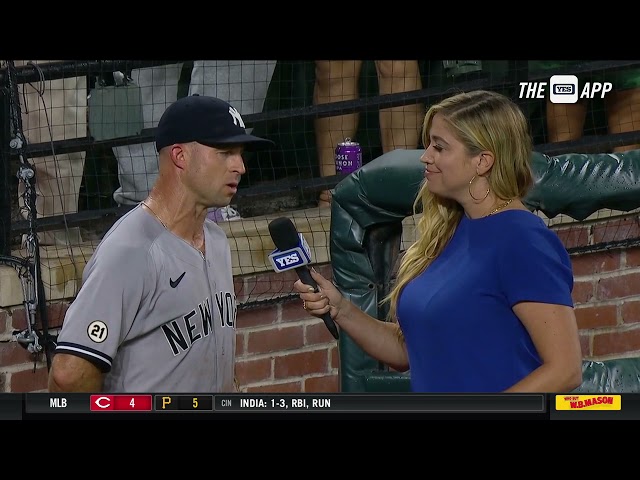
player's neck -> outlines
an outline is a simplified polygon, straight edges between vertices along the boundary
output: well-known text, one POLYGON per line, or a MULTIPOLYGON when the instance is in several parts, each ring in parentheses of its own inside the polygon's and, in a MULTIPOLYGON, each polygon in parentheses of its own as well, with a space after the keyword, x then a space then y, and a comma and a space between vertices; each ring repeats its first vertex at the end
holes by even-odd
POLYGON ((193 202, 188 195, 182 195, 178 192, 170 194, 164 192, 163 190, 154 188, 149 195, 142 203, 146 210, 150 213, 168 230, 177 236, 181 238, 204 254, 205 244, 203 226, 207 211, 206 207, 200 207, 193 202))

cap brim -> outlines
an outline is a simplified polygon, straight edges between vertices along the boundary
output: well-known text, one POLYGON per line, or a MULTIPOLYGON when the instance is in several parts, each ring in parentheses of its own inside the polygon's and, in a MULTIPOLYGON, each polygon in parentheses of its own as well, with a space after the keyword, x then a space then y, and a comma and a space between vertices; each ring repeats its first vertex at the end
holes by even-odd
POLYGON ((250 147, 263 148, 275 146, 275 142, 271 140, 262 138, 248 134, 235 135, 237 136, 228 137, 223 140, 198 140, 199 143, 210 146, 240 144, 250 147))

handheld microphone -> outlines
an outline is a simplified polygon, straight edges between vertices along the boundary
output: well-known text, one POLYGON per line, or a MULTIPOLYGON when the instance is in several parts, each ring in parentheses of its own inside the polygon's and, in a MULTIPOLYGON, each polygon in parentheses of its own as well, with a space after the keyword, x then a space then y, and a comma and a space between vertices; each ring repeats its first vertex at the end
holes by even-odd
MULTIPOLYGON (((309 247, 302 235, 298 233, 296 227, 290 219, 285 217, 279 217, 269 223, 268 228, 276 249, 268 256, 271 262, 275 271, 279 273, 287 270, 294 269, 302 282, 313 287, 315 292, 319 291, 318 285, 311 275, 307 265, 311 262, 311 256, 309 247)), ((333 320, 328 312, 322 316, 322 318, 327 328, 336 340, 339 338, 338 330, 333 320)))

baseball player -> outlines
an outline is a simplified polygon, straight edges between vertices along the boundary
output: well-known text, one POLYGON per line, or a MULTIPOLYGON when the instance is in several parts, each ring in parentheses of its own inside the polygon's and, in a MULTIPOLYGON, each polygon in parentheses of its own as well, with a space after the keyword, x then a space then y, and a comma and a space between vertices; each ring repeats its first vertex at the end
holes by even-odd
POLYGON ((240 113, 228 103, 215 97, 197 96, 184 97, 169 106, 159 121, 155 140, 159 158, 159 175, 148 197, 115 223, 102 240, 84 270, 82 287, 66 313, 49 375, 49 392, 235 392, 234 373, 236 304, 229 243, 223 230, 206 216, 208 208, 227 206, 235 194, 245 168, 242 157, 244 148, 266 146, 274 142, 247 134, 240 113))

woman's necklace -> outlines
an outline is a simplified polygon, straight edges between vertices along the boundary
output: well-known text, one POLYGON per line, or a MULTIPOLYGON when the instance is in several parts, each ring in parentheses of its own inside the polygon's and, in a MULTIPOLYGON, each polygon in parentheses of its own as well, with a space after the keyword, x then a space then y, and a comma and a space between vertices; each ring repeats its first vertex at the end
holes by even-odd
POLYGON ((511 203, 513 199, 510 199, 505 202, 499 205, 492 211, 486 215, 484 216, 486 217, 490 216, 496 213, 507 206, 511 203))

